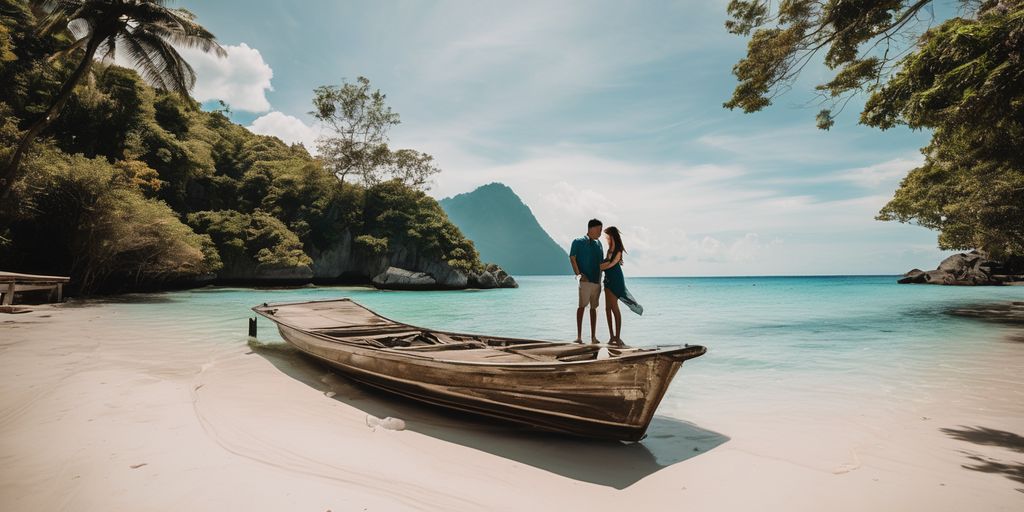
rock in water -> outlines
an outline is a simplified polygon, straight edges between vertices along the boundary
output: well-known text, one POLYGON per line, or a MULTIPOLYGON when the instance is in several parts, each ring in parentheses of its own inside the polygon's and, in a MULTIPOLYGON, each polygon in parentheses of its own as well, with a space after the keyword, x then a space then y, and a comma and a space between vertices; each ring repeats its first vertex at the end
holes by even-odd
POLYGON ((952 255, 943 260, 935 270, 925 271, 914 269, 908 272, 896 282, 903 284, 916 283, 952 285, 999 285, 1022 280, 1023 276, 1002 274, 1005 268, 1001 262, 991 260, 985 252, 977 250, 973 250, 967 253, 961 253, 952 255))
POLYGON ((475 275, 473 281, 476 287, 483 289, 496 288, 498 284, 494 275, 486 270, 485 270, 475 275))
POLYGON ((437 287, 437 282, 432 276, 423 272, 415 272, 395 267, 388 267, 385 271, 372 278, 372 282, 377 288, 390 289, 408 290, 425 289, 432 289, 437 287))
POLYGON ((915 268, 911 270, 904 274, 904 277, 898 280, 898 283, 902 284, 913 283, 920 283, 925 281, 924 271, 915 268))
POLYGON ((518 288, 518 283, 499 266, 495 264, 488 264, 478 273, 469 274, 468 287, 484 289, 497 288, 518 288))

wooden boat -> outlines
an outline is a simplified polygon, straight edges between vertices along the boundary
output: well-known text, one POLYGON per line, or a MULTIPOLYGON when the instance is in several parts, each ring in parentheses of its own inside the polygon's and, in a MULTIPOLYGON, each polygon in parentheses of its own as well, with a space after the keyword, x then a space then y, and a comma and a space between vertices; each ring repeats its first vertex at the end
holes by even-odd
POLYGON ((565 343, 440 331, 405 324, 384 317, 347 298, 316 301, 266 304, 251 309, 276 323, 282 337, 299 350, 335 368, 354 380, 417 400, 550 430, 588 437, 632 441, 642 439, 660 401, 682 362, 706 353, 704 346, 634 347, 565 343), (608 357, 597 357, 601 347, 607 348, 608 357))

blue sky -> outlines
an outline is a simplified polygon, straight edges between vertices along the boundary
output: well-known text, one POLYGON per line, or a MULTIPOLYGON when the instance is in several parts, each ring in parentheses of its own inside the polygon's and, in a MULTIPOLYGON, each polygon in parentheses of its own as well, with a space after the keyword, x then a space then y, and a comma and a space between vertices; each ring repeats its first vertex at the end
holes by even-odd
POLYGON ((946 253, 936 250, 935 233, 919 227, 872 220, 907 171, 919 162, 929 134, 900 128, 884 132, 856 125, 860 100, 854 100, 828 133, 815 129, 813 85, 830 76, 822 66, 809 67, 794 88, 763 112, 749 115, 721 108, 736 83, 730 68, 744 53, 746 41, 723 30, 726 0, 661 2, 341 2, 320 0, 289 2, 219 0, 215 2, 180 2, 229 49, 230 57, 219 60, 186 52, 200 78, 194 94, 201 101, 225 100, 232 106, 234 119, 256 131, 311 145, 318 132, 309 112, 313 88, 363 75, 384 92, 403 123, 391 132, 391 144, 431 153, 443 170, 429 192, 440 199, 496 180, 510 185, 531 208, 547 231, 566 246, 594 215, 621 228, 629 255, 629 274, 644 275, 893 274, 915 267, 933 268, 946 253))

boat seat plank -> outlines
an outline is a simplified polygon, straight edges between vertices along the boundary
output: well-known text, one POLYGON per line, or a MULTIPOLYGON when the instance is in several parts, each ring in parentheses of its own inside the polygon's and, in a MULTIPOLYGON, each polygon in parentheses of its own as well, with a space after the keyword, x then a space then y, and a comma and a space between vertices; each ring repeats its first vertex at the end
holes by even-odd
POLYGON ((485 344, 475 341, 469 341, 465 342, 459 342, 440 344, 403 347, 392 347, 397 350, 410 351, 433 351, 456 350, 462 350, 470 348, 479 348, 483 349, 488 348, 485 344))
POLYGON ((533 362, 535 359, 523 355, 487 348, 480 348, 476 349, 464 349, 438 352, 433 358, 440 360, 462 361, 469 362, 485 362, 489 363, 498 362, 508 362, 512 363, 521 362, 533 362))
POLYGON ((389 335, 394 336, 400 333, 420 333, 420 330, 405 325, 397 324, 387 326, 377 327, 358 326, 352 327, 344 327, 334 326, 322 328, 310 329, 310 331, 329 336, 336 337, 366 336, 381 335, 389 335))

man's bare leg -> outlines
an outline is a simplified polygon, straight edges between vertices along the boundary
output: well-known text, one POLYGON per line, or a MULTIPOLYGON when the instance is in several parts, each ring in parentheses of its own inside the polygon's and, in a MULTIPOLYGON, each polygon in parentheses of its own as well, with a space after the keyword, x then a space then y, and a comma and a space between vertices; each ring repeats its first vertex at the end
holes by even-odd
POLYGON ((592 343, 600 343, 596 336, 596 328, 597 316, 596 312, 597 308, 595 307, 590 307, 590 323, 592 338, 592 343))
POLYGON ((575 340, 576 343, 582 343, 582 324, 584 309, 584 307, 578 307, 576 315, 577 334, 577 338, 575 340))

